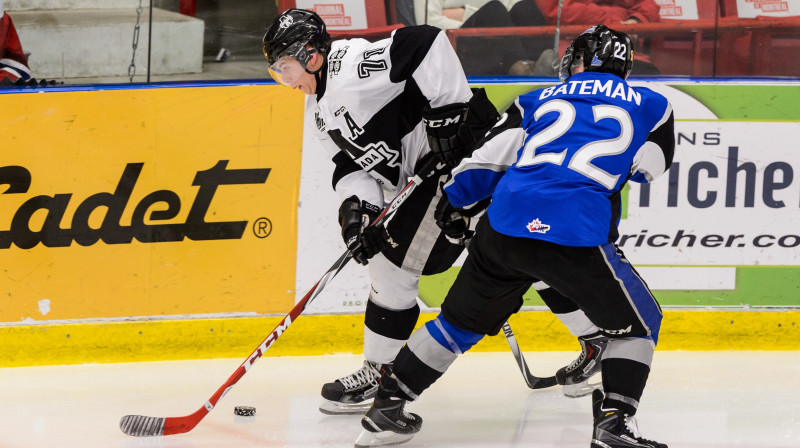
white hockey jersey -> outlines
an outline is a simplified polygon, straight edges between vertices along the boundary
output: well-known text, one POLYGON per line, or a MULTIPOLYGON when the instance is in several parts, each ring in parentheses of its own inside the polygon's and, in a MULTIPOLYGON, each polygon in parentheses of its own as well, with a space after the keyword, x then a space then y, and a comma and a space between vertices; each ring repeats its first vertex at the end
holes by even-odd
POLYGON ((453 103, 468 102, 472 95, 459 61, 444 33, 436 28, 424 25, 402 28, 395 31, 391 37, 372 43, 364 39, 334 40, 320 75, 316 95, 310 97, 306 104, 306 119, 314 120, 314 129, 334 161, 333 186, 342 199, 355 195, 360 199, 378 205, 385 204, 395 197, 413 175, 418 161, 430 152, 422 119, 423 106, 438 107, 453 103))

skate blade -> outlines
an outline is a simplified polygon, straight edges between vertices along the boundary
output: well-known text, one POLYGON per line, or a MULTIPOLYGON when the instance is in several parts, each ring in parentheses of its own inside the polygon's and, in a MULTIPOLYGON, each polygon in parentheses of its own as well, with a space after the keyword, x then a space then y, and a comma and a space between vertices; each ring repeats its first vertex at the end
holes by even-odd
POLYGON ((343 403, 327 400, 323 400, 319 407, 319 411, 324 414, 331 415, 351 415, 356 414, 363 415, 369 410, 372 404, 372 400, 368 400, 360 403, 343 403))
POLYGON ((599 440, 595 439, 593 439, 591 443, 590 448, 612 448, 611 446, 599 440))
POLYGON ((413 434, 401 434, 390 431, 372 432, 365 429, 361 431, 353 446, 356 448, 366 448, 378 446, 385 446, 402 444, 413 438, 413 434))
POLYGON ((562 391, 564 395, 570 398, 577 398, 585 396, 590 394, 596 389, 602 389, 602 383, 600 382, 594 384, 590 384, 588 380, 581 383, 569 385, 564 385, 562 391))

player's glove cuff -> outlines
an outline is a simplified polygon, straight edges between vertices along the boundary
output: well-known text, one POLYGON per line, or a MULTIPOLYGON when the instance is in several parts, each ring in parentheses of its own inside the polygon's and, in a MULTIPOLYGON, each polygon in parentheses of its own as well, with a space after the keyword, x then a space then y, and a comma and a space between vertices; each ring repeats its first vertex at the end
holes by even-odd
POLYGON ((434 213, 434 217, 437 225, 445 235, 450 242, 454 244, 465 245, 467 238, 472 236, 469 230, 470 226, 470 217, 465 215, 462 210, 453 206, 450 203, 446 193, 442 192, 442 196, 438 204, 434 213))
POLYGON ((342 237, 345 244, 352 254, 354 260, 360 264, 364 265, 368 264, 368 260, 390 246, 390 238, 386 229, 382 223, 377 225, 370 225, 370 222, 379 216, 381 208, 360 200, 355 196, 351 196, 342 203, 339 209, 339 221, 342 231, 342 237))

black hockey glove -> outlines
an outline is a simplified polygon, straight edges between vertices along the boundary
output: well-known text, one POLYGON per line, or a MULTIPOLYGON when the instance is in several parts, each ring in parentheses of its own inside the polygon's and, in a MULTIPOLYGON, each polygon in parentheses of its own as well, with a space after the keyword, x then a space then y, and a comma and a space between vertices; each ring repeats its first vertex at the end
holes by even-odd
POLYGON ((437 205, 434 216, 437 225, 442 231, 451 243, 463 246, 467 246, 469 242, 475 233, 470 227, 471 219, 476 216, 487 208, 491 200, 490 198, 485 199, 466 209, 455 207, 450 203, 446 193, 442 189, 442 197, 437 205))
POLYGON ((437 206, 434 216, 437 225, 442 231, 451 243, 466 246, 468 239, 472 238, 472 233, 469 229, 470 217, 464 216, 459 209, 452 206, 444 194, 437 206))
POLYGON ((497 122, 500 116, 493 104, 489 101, 484 89, 473 89, 473 96, 468 103, 455 103, 435 108, 424 107, 422 113, 429 144, 433 152, 438 156, 441 161, 451 167, 457 166, 460 161, 471 154, 478 143, 497 122))
POLYGON ((379 215, 381 210, 376 206, 360 200, 355 196, 351 196, 342 203, 339 210, 339 221, 343 239, 347 247, 352 253, 353 259, 360 264, 367 265, 370 258, 391 246, 389 234, 383 224, 370 226, 369 224, 379 215))
POLYGON ((474 147, 474 140, 465 124, 469 111, 467 103, 456 103, 432 109, 426 106, 423 110, 423 118, 430 148, 440 160, 452 168, 457 166, 458 162, 469 153, 470 147, 474 147))

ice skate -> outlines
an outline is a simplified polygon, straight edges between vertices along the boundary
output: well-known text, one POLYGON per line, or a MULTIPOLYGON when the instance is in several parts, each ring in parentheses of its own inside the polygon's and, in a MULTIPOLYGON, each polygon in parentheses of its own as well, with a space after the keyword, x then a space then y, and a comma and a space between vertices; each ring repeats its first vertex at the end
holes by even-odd
POLYGON ((565 396, 573 398, 584 396, 589 394, 594 390, 602 387, 602 383, 598 381, 597 383, 589 384, 590 378, 601 371, 601 357, 605 352, 609 338, 598 332, 591 335, 579 337, 578 340, 582 349, 581 353, 578 358, 567 366, 560 369, 556 372, 556 379, 560 385, 563 385, 563 392, 565 396))
POLYGON ((319 407, 320 412, 333 415, 348 414, 362 414, 368 410, 378 389, 378 381, 380 377, 380 365, 365 360, 363 366, 355 372, 345 377, 339 378, 333 382, 324 384, 321 393, 323 400, 319 407))
POLYGON ((404 412, 405 400, 395 397, 398 387, 397 380, 389 374, 384 374, 380 387, 370 408, 361 421, 363 429, 355 442, 355 448, 366 448, 370 447, 401 444, 409 440, 421 429, 422 421, 421 417, 415 414, 404 412))
POLYGON ((601 390, 594 390, 592 396, 594 420, 594 427, 591 448, 668 448, 667 445, 642 438, 639 433, 635 417, 626 414, 617 409, 602 409, 604 395, 601 390))

